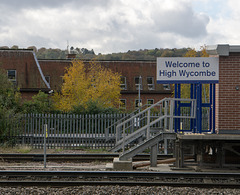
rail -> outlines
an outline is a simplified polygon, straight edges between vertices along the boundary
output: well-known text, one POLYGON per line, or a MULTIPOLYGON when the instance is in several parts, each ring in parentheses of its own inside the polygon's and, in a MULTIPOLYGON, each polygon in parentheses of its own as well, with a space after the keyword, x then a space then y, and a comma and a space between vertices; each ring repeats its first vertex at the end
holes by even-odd
POLYGON ((99 185, 120 185, 124 186, 128 185, 137 186, 167 186, 190 187, 199 187, 232 188, 240 188, 240 173, 219 173, 211 172, 207 173, 183 172, 149 172, 139 171, 135 172, 103 171, 46 171, 35 171, 0 171, 0 186, 47 186, 65 187, 74 186, 99 185))

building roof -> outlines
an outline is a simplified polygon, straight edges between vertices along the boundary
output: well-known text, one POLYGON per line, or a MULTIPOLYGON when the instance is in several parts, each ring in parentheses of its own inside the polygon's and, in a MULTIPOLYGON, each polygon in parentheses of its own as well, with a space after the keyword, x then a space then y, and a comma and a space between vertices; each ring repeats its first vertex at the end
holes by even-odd
POLYGON ((216 45, 211 45, 207 46, 207 53, 211 55, 227 56, 229 56, 229 53, 240 52, 240 45, 235 45, 223 44, 220 44, 216 45))

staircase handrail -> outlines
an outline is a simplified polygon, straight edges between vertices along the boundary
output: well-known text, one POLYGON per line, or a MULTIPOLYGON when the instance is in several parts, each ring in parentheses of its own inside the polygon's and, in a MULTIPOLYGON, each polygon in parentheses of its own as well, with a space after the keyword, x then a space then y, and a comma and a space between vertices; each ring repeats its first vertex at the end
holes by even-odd
MULTIPOLYGON (((132 120, 132 119, 137 117, 147 111, 152 109, 153 108, 157 105, 163 102, 164 101, 169 100, 184 101, 191 101, 192 103, 197 101, 195 99, 191 99, 177 98, 165 98, 161 100, 154 104, 142 111, 138 113, 130 118, 126 120, 120 124, 119 124, 116 126, 122 125, 132 120)), ((189 117, 187 116, 173 116, 173 118, 183 118, 181 117, 188 118, 195 118, 195 110, 193 110, 190 112, 194 114, 194 115, 189 117)), ((196 106, 191 107, 193 108, 196 106)), ((197 104, 195 103, 194 103, 195 105, 197 104)), ((169 117, 168 115, 167 117, 169 117)))
MULTIPOLYGON (((126 137, 124 139, 126 140, 132 137, 136 134, 146 129, 147 129, 148 125, 146 125, 142 127, 136 131, 130 134, 126 137)), ((167 117, 163 115, 164 116, 157 117, 159 118, 155 120, 150 123, 149 126, 151 126, 163 119, 167 117)), ((124 142, 123 138, 122 140, 120 140, 116 143, 119 144, 121 143, 124 142)))
MULTIPOLYGON (((173 100, 176 101, 191 101, 192 106, 191 107, 191 112, 190 116, 174 116, 173 113, 174 113, 173 110, 174 105, 172 102, 173 106, 169 108, 173 109, 171 110, 169 116, 167 112, 164 113, 165 115, 160 116, 159 119, 153 121, 147 125, 144 126, 137 130, 138 132, 141 131, 145 130, 147 127, 152 125, 165 118, 195 118, 196 112, 196 100, 194 99, 175 98, 165 98, 152 105, 144 110, 140 112, 128 119, 124 121, 120 124, 117 125, 116 130, 116 142, 119 142, 118 138, 119 132, 121 129, 120 127, 125 125, 127 123, 148 111, 164 102, 165 101, 169 101, 169 102, 173 100), (162 117, 163 116, 165 117, 162 117)), ((125 141, 127 137, 128 138, 133 137, 129 135, 130 136, 125 137, 125 135, 124 134, 124 139, 125 141)))
POLYGON ((144 108, 149 106, 151 104, 146 104, 144 105, 130 113, 118 120, 106 128, 105 129, 105 135, 106 139, 109 138, 109 129, 113 127, 118 125, 119 124, 127 118, 132 115, 135 115, 135 113, 139 113, 140 111, 140 110, 144 109, 144 108))
POLYGON ((139 112, 130 118, 126 120, 120 124, 117 125, 117 127, 126 123, 132 120, 132 119, 137 117, 147 111, 151 109, 156 106, 156 105, 161 103, 166 100, 170 98, 165 98, 152 105, 144 110, 140 112, 139 112))

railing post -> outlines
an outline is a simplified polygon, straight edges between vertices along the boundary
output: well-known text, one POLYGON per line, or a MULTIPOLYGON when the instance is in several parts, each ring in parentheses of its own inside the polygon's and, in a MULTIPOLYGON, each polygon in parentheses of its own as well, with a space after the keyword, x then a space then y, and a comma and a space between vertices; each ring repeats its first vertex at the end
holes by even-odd
POLYGON ((125 123, 123 126, 123 144, 122 142, 123 146, 122 144, 122 150, 124 154, 125 150, 125 123))
POLYGON ((150 137, 150 110, 149 108, 147 115, 147 139, 151 138, 150 137))
POLYGON ((168 129, 167 128, 167 124, 168 116, 167 118, 168 112, 168 101, 167 99, 164 103, 164 116, 165 114, 164 123, 164 130, 168 129))
POLYGON ((174 108, 174 100, 170 100, 170 115, 169 128, 170 132, 173 132, 173 122, 174 108))
POLYGON ((120 138, 120 135, 119 137, 120 133, 120 126, 118 124, 116 127, 116 142, 118 142, 120 138))
POLYGON ((168 139, 164 138, 164 154, 167 155, 168 153, 168 139))

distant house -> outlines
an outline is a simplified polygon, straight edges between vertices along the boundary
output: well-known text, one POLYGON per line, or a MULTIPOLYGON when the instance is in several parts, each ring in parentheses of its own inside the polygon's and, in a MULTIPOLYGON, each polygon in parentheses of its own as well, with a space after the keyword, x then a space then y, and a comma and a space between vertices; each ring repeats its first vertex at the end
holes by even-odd
MULTIPOLYGON (((33 50, 0 50, 0 66, 7 71, 8 77, 20 89, 23 99, 30 99, 33 95, 37 94, 39 90, 46 92, 52 90, 59 91, 63 82, 62 77, 64 75, 66 67, 69 67, 74 56, 68 56, 68 58, 64 60, 37 60, 33 50)), ((101 65, 111 69, 112 71, 121 73, 121 100, 123 104, 121 106, 122 109, 133 109, 139 106, 139 86, 140 88, 140 103, 145 104, 152 104, 160 100, 165 97, 171 97, 172 89, 170 85, 164 85, 156 84, 156 61, 98 61, 101 65)), ((88 63, 90 62, 85 60, 84 63, 88 63)))
POLYGON ((22 95, 23 99, 31 99, 31 97, 39 92, 39 90, 46 92, 50 90, 50 86, 48 84, 46 80, 39 64, 33 51, 31 50, 0 50, 0 67, 6 70, 6 74, 7 74, 10 81, 12 82, 19 88, 22 95))

